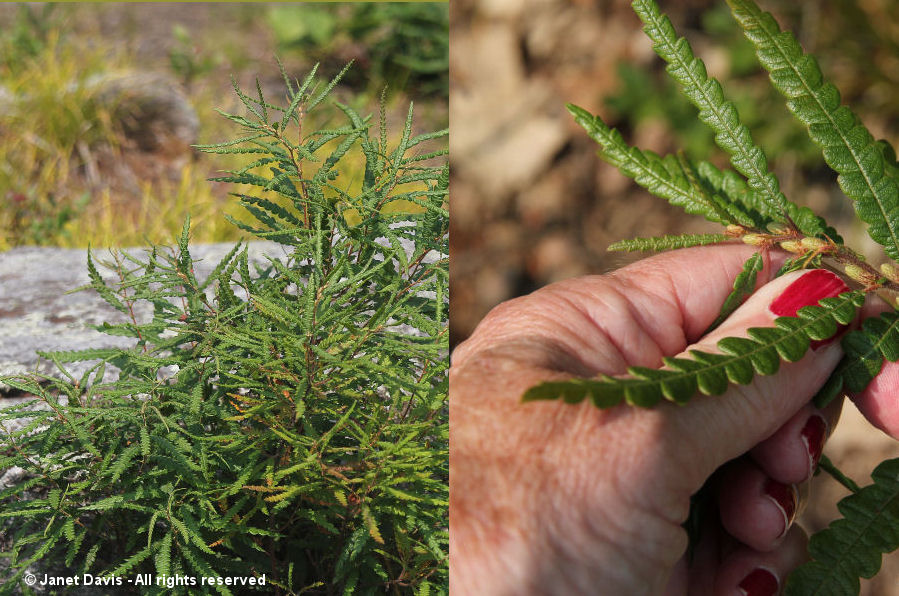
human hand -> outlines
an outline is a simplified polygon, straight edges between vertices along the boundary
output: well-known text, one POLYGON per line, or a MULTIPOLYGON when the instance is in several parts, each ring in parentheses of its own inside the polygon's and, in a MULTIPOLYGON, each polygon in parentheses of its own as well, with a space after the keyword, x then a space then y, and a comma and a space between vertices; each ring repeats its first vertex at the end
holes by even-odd
MULTIPOLYGON (((662 358, 696 347, 711 352, 720 338, 745 334, 746 328, 772 325, 775 318, 849 289, 836 275, 821 270, 796 272, 769 282, 784 258, 776 252, 759 275, 759 290, 715 331, 703 338, 752 248, 734 245, 685 249, 644 260, 608 275, 567 280, 497 307, 453 354, 450 399, 450 578, 454 594, 661 594, 776 594, 789 572, 805 558, 805 534, 791 523, 799 506, 799 487, 811 477, 828 431, 839 417, 839 402, 819 412, 809 401, 843 355, 837 340, 817 345, 798 363, 782 363, 777 375, 756 377, 749 386, 732 386, 721 396, 698 396, 682 407, 667 402, 651 410, 622 406, 605 411, 555 402, 520 403, 523 391, 541 381, 624 372, 631 365, 659 367, 662 358), (705 528, 690 565, 686 558, 687 536, 681 525, 686 519, 691 498, 713 474, 720 517, 705 528)), ((882 373, 856 401, 867 418, 894 436, 899 435, 899 409, 886 398, 899 380, 899 365, 886 362, 882 373)), ((883 307, 865 306, 872 313, 883 307)))

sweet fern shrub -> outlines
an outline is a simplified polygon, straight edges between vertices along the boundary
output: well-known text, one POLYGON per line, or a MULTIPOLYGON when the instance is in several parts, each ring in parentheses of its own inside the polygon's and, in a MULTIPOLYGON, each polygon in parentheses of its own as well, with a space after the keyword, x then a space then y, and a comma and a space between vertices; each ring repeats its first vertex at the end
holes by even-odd
POLYGON ((319 85, 314 72, 299 83, 284 75, 288 105, 280 107, 235 87, 246 115, 223 114, 243 129, 240 138, 199 148, 210 153, 244 153, 255 161, 217 180, 252 186, 258 192, 236 196, 254 222, 233 222, 259 238, 278 243, 264 266, 250 262, 246 245, 238 243, 204 280, 195 276, 189 243, 189 219, 175 247, 154 247, 141 256, 113 251, 115 282, 106 283, 89 252, 90 287, 124 315, 125 322, 98 326, 105 333, 135 338, 131 349, 95 349, 44 354, 57 363, 64 378, 6 377, 0 381, 35 397, 29 403, 0 410, 0 469, 20 468, 24 478, 0 491, 0 594, 17 591, 27 574, 90 575, 98 585, 115 585, 115 593, 265 593, 296 594, 445 593, 448 513, 447 310, 448 258, 446 131, 414 135, 411 105, 401 135, 388 136, 383 109, 376 122, 337 102, 330 107, 345 123, 327 131, 302 128, 307 114, 321 108, 339 77, 319 85), (349 195, 339 173, 351 158, 365 161, 361 190, 349 195), (79 379, 66 373, 67 363, 99 360, 79 379), (416 213, 384 213, 395 200, 415 203, 416 213), (152 586, 133 583, 140 574, 150 574, 152 586), (343 213, 351 208, 357 215, 351 225, 343 213))
MULTIPOLYGON (((627 145, 622 136, 582 108, 568 106, 575 118, 601 146, 601 156, 651 192, 690 212, 722 225, 722 233, 641 238, 619 242, 611 249, 655 251, 698 245, 741 241, 759 248, 734 281, 734 289, 721 308, 718 324, 753 291, 764 253, 777 246, 792 254, 779 273, 810 267, 828 266, 842 272, 858 288, 799 310, 796 317, 779 317, 774 327, 749 329, 749 337, 721 339, 716 354, 692 350, 688 357, 665 358, 661 369, 631 367, 627 375, 545 383, 529 389, 524 399, 562 399, 572 404, 588 399, 602 409, 623 403, 648 408, 665 399, 683 404, 699 392, 718 396, 732 383, 748 384, 755 374, 774 374, 783 360, 796 361, 806 354, 811 341, 833 337, 839 325, 851 322, 867 294, 878 293, 894 306, 899 285, 899 169, 892 146, 874 138, 851 109, 841 104, 839 91, 826 80, 814 57, 804 53, 797 40, 751 0, 728 0, 731 11, 793 116, 805 126, 812 141, 817 145, 872 239, 882 246, 887 262, 877 269, 844 243, 841 236, 820 217, 786 198, 762 151, 717 82, 653 0, 632 1, 657 54, 667 63, 667 70, 730 159, 733 169, 720 169, 709 162, 681 154, 662 156, 627 145)), ((811 561, 792 574, 785 588, 786 594, 858 594, 860 577, 872 577, 881 567, 882 554, 899 548, 899 460, 885 461, 872 472, 874 483, 861 489, 824 459, 822 466, 854 493, 838 504, 843 517, 810 538, 811 561)), ((843 337, 844 359, 814 399, 819 407, 848 391, 861 392, 880 371, 885 360, 899 361, 899 313, 890 311, 864 321, 861 328, 843 337)))

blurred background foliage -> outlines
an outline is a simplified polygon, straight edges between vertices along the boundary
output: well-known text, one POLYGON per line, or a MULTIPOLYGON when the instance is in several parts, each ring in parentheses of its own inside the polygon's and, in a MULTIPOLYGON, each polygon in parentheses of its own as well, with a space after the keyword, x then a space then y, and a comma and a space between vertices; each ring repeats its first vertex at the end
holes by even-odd
MULTIPOLYGON (((231 76, 244 88, 253 88, 257 76, 269 102, 283 102, 283 87, 275 57, 283 62, 289 73, 306 72, 319 61, 321 78, 330 78, 352 59, 354 65, 335 96, 363 113, 376 112, 384 88, 389 129, 401 132, 409 101, 415 102, 417 132, 448 126, 448 8, 446 3, 173 4, 166 6, 146 4, 0 4, 0 250, 27 244, 65 246, 122 246, 171 241, 188 212, 192 215, 194 242, 229 241, 241 235, 222 215, 243 216, 223 185, 206 181, 223 170, 241 167, 248 159, 198 154, 189 144, 219 142, 228 138, 233 128, 213 110, 240 111, 231 91, 231 76)), ((348 192, 361 184, 362 173, 349 166, 337 179, 348 192)), ((311 122, 309 126, 327 126, 329 122, 311 122)))
POLYGON ((330 4, 310 3, 297 6, 275 6, 267 14, 281 53, 300 51, 316 61, 338 67, 349 58, 360 60, 365 67, 349 73, 349 82, 376 94, 386 82, 390 91, 413 87, 421 93, 448 97, 449 39, 447 5, 427 2, 397 3, 362 2, 345 4, 337 10, 330 4))

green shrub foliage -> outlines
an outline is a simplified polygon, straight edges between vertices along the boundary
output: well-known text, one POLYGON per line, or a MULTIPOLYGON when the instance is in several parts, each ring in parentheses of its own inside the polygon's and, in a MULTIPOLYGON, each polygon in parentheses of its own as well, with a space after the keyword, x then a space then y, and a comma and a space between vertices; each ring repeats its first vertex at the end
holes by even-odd
MULTIPOLYGON (((841 104, 839 91, 826 79, 815 59, 804 52, 792 34, 781 30, 773 17, 748 0, 727 0, 734 17, 793 114, 819 149, 871 238, 881 246, 888 262, 878 270, 871 266, 820 217, 786 197, 766 157, 719 84, 653 0, 634 0, 632 4, 657 54, 667 63, 667 72, 698 111, 698 118, 712 130, 716 144, 729 156, 733 170, 722 170, 708 162, 678 154, 662 156, 627 145, 621 134, 581 107, 569 106, 569 111, 601 147, 600 156, 656 195, 685 210, 725 226, 722 234, 692 234, 624 240, 609 247, 616 250, 665 250, 740 240, 759 249, 744 265, 712 328, 721 323, 754 289, 764 252, 779 246, 793 254, 779 273, 811 266, 831 266, 855 282, 855 289, 800 310, 795 317, 779 317, 772 328, 750 328, 747 337, 722 338, 715 354, 692 350, 687 357, 661 359, 661 368, 630 367, 627 375, 547 382, 527 390, 524 400, 560 399, 573 404, 587 399, 602 409, 625 403, 648 408, 664 399, 683 404, 699 393, 718 396, 732 384, 748 384, 756 374, 775 374, 781 361, 795 361, 806 355, 811 341, 834 336, 839 325, 852 321, 868 293, 880 292, 894 305, 899 280, 899 172, 893 147, 875 139, 852 110, 841 104)), ((820 466, 855 493, 839 504, 844 517, 810 539, 813 561, 795 573, 785 587, 785 594, 858 594, 860 577, 870 577, 879 571, 882 554, 899 548, 899 522, 896 518, 896 470, 899 460, 889 460, 873 471, 874 484, 861 489, 828 463, 820 466)), ((899 317, 892 310, 870 318, 842 339, 845 357, 814 400, 820 407, 847 391, 862 392, 886 362, 899 360, 899 317)))
MULTIPOLYGON (((426 152, 424 146, 445 147, 446 131, 413 135, 412 107, 395 142, 385 127, 384 106, 378 124, 337 102, 344 124, 330 130, 302 130, 308 112, 331 107, 323 103, 340 77, 320 85, 313 72, 300 82, 284 77, 288 105, 282 108, 234 87, 246 109, 245 115, 223 114, 244 130, 239 139, 199 148, 212 153, 246 153, 256 161, 218 180, 252 186, 256 192, 236 196, 254 221, 233 223, 280 246, 263 267, 250 263, 246 245, 237 244, 205 280, 195 276, 189 247, 189 219, 175 247, 153 247, 144 257, 115 251, 116 283, 106 283, 89 255, 90 286, 129 320, 97 327, 105 333, 135 338, 134 348, 47 353, 62 369, 73 361, 100 360, 82 379, 2 378, 2 382, 35 396, 29 404, 0 410, 0 425, 17 418, 23 428, 0 436, 0 468, 21 467, 26 479, 0 491, 0 536, 9 568, 0 572, 1 593, 12 593, 28 571, 52 569, 109 577, 139 574, 265 578, 265 588, 191 585, 174 589, 181 593, 402 593, 445 593, 448 513, 447 314, 448 172, 444 149, 426 152), (356 191, 338 177, 348 159, 364 162, 364 178, 356 191), (147 321, 133 315, 138 302, 153 308, 147 321), (120 370, 117 380, 109 379, 110 364, 120 370), (389 209, 398 200, 405 208, 389 209)), ((168 594, 166 586, 136 587, 126 584, 115 589, 168 594)))

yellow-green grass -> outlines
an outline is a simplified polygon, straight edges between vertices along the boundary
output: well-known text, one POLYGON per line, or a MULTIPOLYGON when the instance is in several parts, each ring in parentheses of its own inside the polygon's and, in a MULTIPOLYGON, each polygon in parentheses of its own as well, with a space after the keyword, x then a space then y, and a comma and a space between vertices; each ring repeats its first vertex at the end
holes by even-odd
POLYGON ((25 59, 14 68, 8 67, 0 71, 0 81, 7 93, 0 121, 0 223, 0 248, 7 248, 14 242, 25 240, 40 241, 40 238, 20 238, 22 234, 29 234, 35 219, 51 218, 60 205, 71 203, 81 194, 74 179, 73 156, 80 155, 86 157, 91 147, 102 144, 115 149, 117 141, 110 114, 98 106, 86 81, 102 69, 119 66, 115 59, 100 50, 60 43, 58 34, 52 32, 44 49, 36 56, 25 59))
MULTIPOLYGON (((251 218, 228 192, 248 192, 252 190, 207 182, 207 178, 245 165, 245 155, 201 155, 182 167, 174 182, 163 176, 138 181, 139 190, 106 178, 108 172, 96 172, 96 155, 116 156, 127 150, 122 135, 107 108, 95 101, 88 80, 93 75, 133 68, 133 58, 95 45, 86 45, 51 32, 48 43, 36 56, 0 71, 0 83, 14 96, 27 97, 6 110, 0 123, 0 251, 22 243, 71 247, 98 246, 125 246, 170 242, 180 231, 184 218, 190 213, 194 242, 232 241, 244 234, 225 219, 225 213, 252 224, 251 218)), ((232 124, 214 111, 214 107, 241 112, 230 96, 223 103, 219 85, 194 85, 190 98, 200 118, 200 142, 218 142, 238 135, 232 124)), ((352 158, 340 162, 344 169, 333 183, 333 199, 360 194, 364 161, 357 148, 352 158)), ((384 205, 385 212, 415 212, 420 208, 412 203, 399 200, 384 205)), ((343 125, 337 110, 328 120, 305 122, 306 132, 317 127, 343 125)), ((373 98, 357 97, 343 99, 361 110, 376 103, 373 98)), ((352 224, 360 218, 356 207, 347 201, 345 215, 352 224)), ((401 132, 396 126, 390 136, 395 143, 401 132)), ((318 163, 309 163, 307 175, 319 167, 318 163)), ((327 155, 328 145, 318 154, 327 155)))

